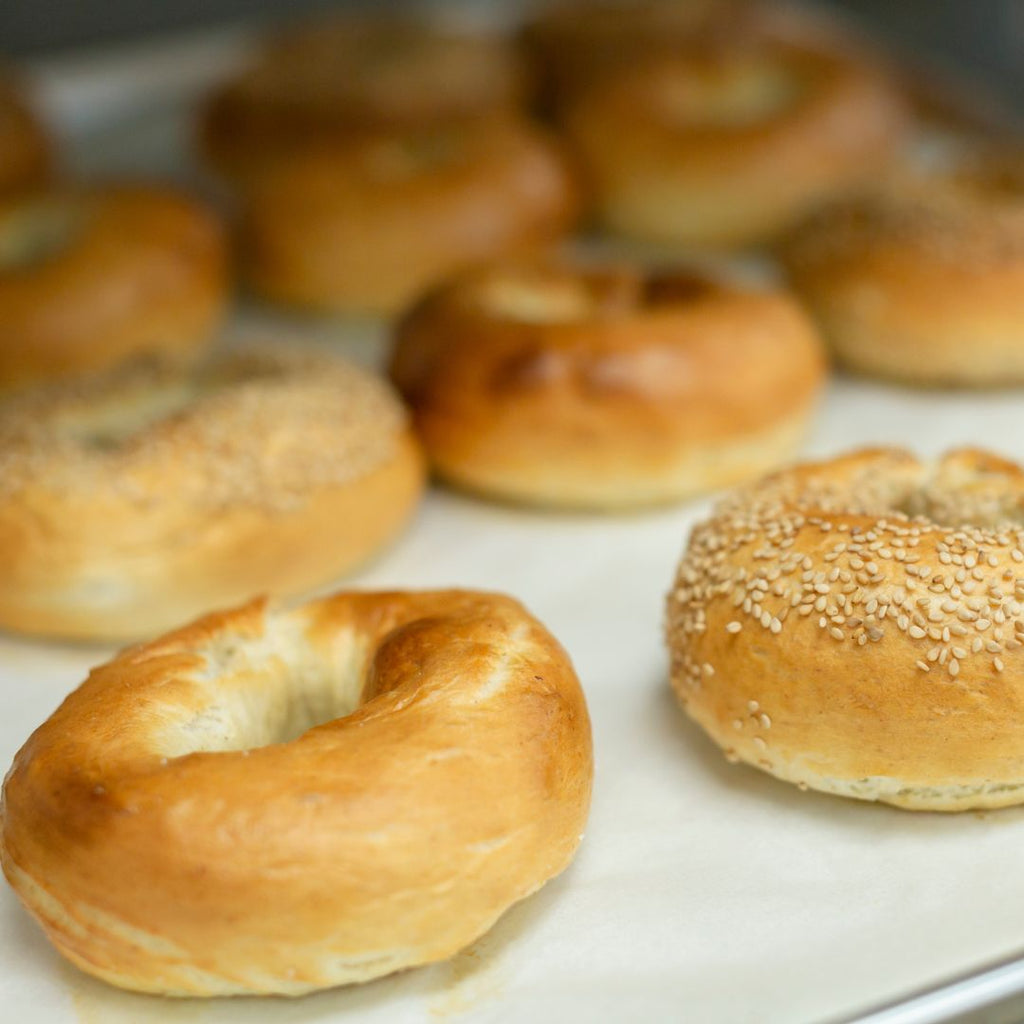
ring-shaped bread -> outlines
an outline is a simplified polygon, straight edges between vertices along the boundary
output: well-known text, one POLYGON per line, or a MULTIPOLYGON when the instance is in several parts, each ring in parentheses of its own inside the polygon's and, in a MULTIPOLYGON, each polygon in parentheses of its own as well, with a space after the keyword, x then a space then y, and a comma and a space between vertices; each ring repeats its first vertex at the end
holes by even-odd
POLYGON ((201 118, 201 146, 210 163, 233 178, 247 178, 256 166, 307 144, 371 132, 408 130, 513 112, 524 104, 527 74, 513 45, 494 34, 463 31, 418 19, 350 16, 299 26, 269 39, 249 66, 210 96, 201 118))
POLYGON ((566 105, 565 120, 594 197, 598 217, 608 229, 645 240, 691 246, 733 246, 759 244, 773 237, 823 200, 863 183, 892 159, 906 132, 905 102, 881 70, 864 60, 816 47, 763 38, 740 45, 725 44, 652 57, 596 81, 566 105))
POLYGON ((669 502, 760 474, 791 455, 802 436, 824 379, 823 347, 800 307, 783 293, 742 288, 692 273, 643 273, 630 269, 525 263, 479 268, 433 291, 399 323, 390 374, 412 410, 414 424, 436 471, 445 479, 488 496, 532 504, 609 510, 669 502))
POLYGON ((839 202, 814 213, 784 241, 782 252, 794 288, 807 304, 840 362, 858 372, 921 386, 993 387, 1024 384, 1024 153, 1023 149, 956 160, 953 166, 871 194, 839 202))
POLYGON ((228 295, 226 238, 219 222, 206 207, 170 189, 137 185, 37 193, 0 204, 0 389, 110 366, 132 355, 147 353, 186 356, 207 343, 225 313, 228 295))
POLYGON ((3 786, 0 856, 9 881, 60 952, 86 971, 120 987, 170 995, 289 994, 360 981, 450 956, 484 933, 510 905, 534 892, 570 862, 587 819, 593 768, 589 722, 584 698, 568 657, 549 632, 516 602, 500 595, 446 591, 418 593, 341 593, 290 612, 269 613, 261 601, 217 615, 128 651, 93 672, 21 749, 3 786))
POLYGON ((327 582, 371 558, 406 525, 422 491, 423 461, 400 402, 386 382, 325 352, 265 345, 217 352, 195 366, 138 361, 101 374, 23 392, 0 405, 0 627, 23 632, 89 639, 138 637, 259 592, 293 594, 327 582))
POLYGON ((1018 465, 981 451, 963 450, 928 464, 901 450, 862 451, 784 471, 727 498, 693 531, 668 600, 667 629, 674 688, 687 711, 734 761, 740 760, 802 787, 919 810, 954 811, 1024 803, 1024 758, 1020 710, 1024 697, 1024 473, 1018 465))
POLYGON ((289 305, 358 313, 395 311, 447 275, 481 260, 539 250, 559 240, 571 226, 578 209, 577 188, 560 148, 540 129, 520 120, 498 119, 485 123, 437 128, 311 148, 279 160, 247 185, 242 230, 243 273, 259 296, 289 305))

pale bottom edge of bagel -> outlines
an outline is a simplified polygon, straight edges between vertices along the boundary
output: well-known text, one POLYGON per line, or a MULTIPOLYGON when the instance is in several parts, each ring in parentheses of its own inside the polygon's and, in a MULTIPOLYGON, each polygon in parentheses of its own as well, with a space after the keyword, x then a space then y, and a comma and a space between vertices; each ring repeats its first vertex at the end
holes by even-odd
POLYGON ((482 454, 431 450, 434 472, 444 481, 463 490, 509 503, 567 510, 611 512, 668 505, 749 480, 778 467, 794 455, 806 433, 816 403, 810 401, 796 413, 756 432, 724 440, 697 442, 681 447, 675 459, 654 464, 639 458, 607 467, 594 466, 592 451, 588 459, 551 458, 544 448, 544 439, 538 438, 531 458, 520 455, 504 464, 489 451, 482 454))
POLYGON ((522 900, 528 899, 566 868, 573 857, 527 891, 515 897, 450 949, 425 951, 406 948, 346 958, 324 954, 316 970, 296 968, 293 976, 262 973, 255 969, 232 971, 230 975, 217 973, 187 962, 187 955, 158 934, 146 932, 96 908, 79 903, 72 911, 14 862, 5 849, 0 850, 5 875, 58 952, 83 972, 123 991, 181 999, 191 998, 263 996, 299 997, 319 991, 372 981, 400 971, 446 961, 490 931, 505 913, 522 900), (156 961, 157 967, 132 973, 105 963, 104 947, 108 945, 129 950, 136 959, 156 961), (331 961, 330 969, 324 970, 325 960, 331 961))
MULTIPOLYGON (((21 586, 13 575, 0 582, 0 628, 15 633, 94 643, 123 642, 172 628, 212 609, 227 606, 269 591, 275 598, 288 598, 309 592, 362 569, 398 541, 413 516, 422 493, 424 470, 418 444, 406 433, 391 460, 357 480, 319 488, 303 504, 278 511, 243 505, 218 515, 195 510, 200 522, 194 534, 181 532, 165 545, 142 549, 138 557, 144 569, 136 576, 131 553, 123 557, 116 549, 116 524, 102 553, 68 544, 73 570, 60 579, 45 570, 54 560, 49 551, 20 551, 20 559, 37 558, 44 571, 34 573, 32 587, 21 586), (153 558, 162 569, 158 573, 143 574, 153 558)), ((0 531, 0 553, 14 548, 0 531)))
POLYGON ((860 377, 927 389, 965 389, 994 390, 1024 384, 1024 330, 1018 331, 1016 338, 1008 328, 1005 336, 980 335, 966 328, 958 336, 955 344, 950 342, 948 324, 923 325, 916 334, 897 332, 870 321, 852 321, 839 326, 834 318, 822 318, 823 332, 836 359, 843 369, 860 377), (948 337, 942 338, 935 336, 939 330, 948 337))
POLYGON ((893 775, 868 776, 859 778, 844 778, 824 776, 795 766, 791 768, 769 767, 749 761, 748 763, 786 782, 827 794, 869 802, 885 803, 907 810, 944 812, 995 809, 1024 803, 1024 782, 1003 782, 989 781, 944 785, 926 785, 909 781, 893 775))
POLYGON ((598 205, 598 216, 609 232, 632 240, 652 244, 729 252, 763 244, 775 238, 805 210, 813 206, 815 197, 822 190, 815 182, 808 182, 806 188, 792 187, 791 181, 784 188, 776 181, 773 187, 760 187, 748 181, 738 181, 728 190, 703 178, 689 181, 665 180, 660 176, 655 179, 645 178, 609 188, 598 205))
POLYGON ((986 780, 952 784, 924 784, 893 775, 877 775, 846 778, 821 774, 799 759, 791 759, 785 764, 763 757, 749 756, 738 750, 724 737, 719 737, 698 718, 690 716, 725 753, 728 760, 742 763, 800 788, 861 801, 883 803, 907 810, 941 812, 955 812, 1004 808, 1024 803, 1024 782, 986 780))

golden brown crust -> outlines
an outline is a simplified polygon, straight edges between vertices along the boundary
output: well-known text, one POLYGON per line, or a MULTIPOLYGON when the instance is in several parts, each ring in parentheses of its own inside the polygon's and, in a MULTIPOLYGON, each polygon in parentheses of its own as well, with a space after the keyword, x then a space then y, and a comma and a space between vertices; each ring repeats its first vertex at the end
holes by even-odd
POLYGON ((84 970, 121 987, 174 995, 291 994, 370 978, 452 955, 488 929, 505 910, 566 867, 580 840, 588 809, 592 776, 590 729, 585 702, 568 657, 551 635, 516 602, 500 595, 444 591, 419 593, 342 593, 287 613, 268 613, 260 602, 215 615, 121 655, 92 673, 20 750, 4 785, 0 850, 6 876, 59 950, 84 970))
POLYGON ((780 293, 746 291, 685 273, 644 276, 634 271, 523 264, 481 268, 433 292, 399 325, 390 374, 412 408, 415 426, 437 471, 448 480, 492 496, 531 503, 608 509, 672 501, 762 472, 792 453, 821 386, 824 370, 821 346, 797 305, 780 293))
POLYGON ((200 145, 214 167, 234 178, 250 178, 255 166, 312 143, 344 140, 354 135, 387 131, 400 132, 513 112, 525 102, 527 75, 513 46, 496 36, 456 31, 432 24, 377 17, 347 17, 295 28, 270 40, 252 65, 209 97, 201 118, 200 145))
POLYGON ((566 109, 567 130, 579 149, 602 223, 613 230, 651 240, 694 245, 748 245, 766 241, 825 198, 857 186, 887 163, 904 136, 906 117, 902 99, 880 71, 868 63, 818 49, 763 39, 746 46, 724 45, 633 64, 586 89, 566 109))
POLYGON ((826 338, 843 364, 860 372, 927 386, 1002 386, 1024 383, 1024 153, 1004 153, 943 173, 833 205, 808 218, 785 242, 781 250, 792 282, 820 322, 826 338))
POLYGON ((0 385, 7 388, 110 366, 136 353, 160 353, 185 356, 206 343, 225 313, 227 298, 227 253, 223 229, 212 213, 194 201, 169 190, 137 185, 76 192, 43 193, 6 202, 0 209, 0 385))
POLYGON ((242 227, 244 272, 256 292, 276 302, 333 310, 386 312, 400 308, 437 280, 478 260, 541 248, 559 239, 573 223, 578 205, 575 185, 560 150, 546 134, 522 121, 497 120, 484 124, 429 130, 307 150, 278 162, 248 188, 242 227))
POLYGON ((49 175, 51 164, 51 144, 42 126, 22 99, 15 85, 0 71, 0 195, 7 195, 38 187, 49 175))
POLYGON ((728 754, 803 787, 922 810, 952 811, 1024 802, 1024 768, 1019 729, 1024 688, 1024 473, 1019 466, 984 452, 965 449, 928 466, 901 450, 869 450, 784 471, 728 498, 693 533, 668 600, 667 635, 672 658, 672 684, 689 713, 728 754))
POLYGON ((398 401, 384 383, 326 354, 265 347, 223 353, 196 367, 131 365, 95 378, 26 393, 0 406, 0 551, 6 569, 0 582, 0 626, 25 632, 91 639, 141 636, 220 604, 266 590, 281 594, 300 593, 355 568, 380 550, 405 526, 422 490, 423 460, 398 401))

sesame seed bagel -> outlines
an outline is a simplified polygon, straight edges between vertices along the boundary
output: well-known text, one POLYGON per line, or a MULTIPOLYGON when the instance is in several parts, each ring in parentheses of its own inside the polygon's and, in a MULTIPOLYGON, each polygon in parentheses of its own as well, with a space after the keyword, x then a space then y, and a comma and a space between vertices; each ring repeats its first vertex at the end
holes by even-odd
POLYGON ((859 372, 923 386, 988 387, 1024 383, 1024 151, 984 157, 899 187, 834 204, 813 215, 786 240, 781 250, 792 283, 818 319, 828 343, 844 366, 859 372))
POLYGON ((10 388, 106 367, 141 352, 185 356, 206 344, 224 315, 227 299, 227 245, 221 225, 205 207, 173 191, 158 187, 122 186, 36 194, 0 204, 0 388, 10 388))
POLYGON ((812 327, 797 305, 782 293, 747 290, 689 273, 644 274, 636 270, 525 264, 479 268, 437 289, 414 308, 399 325, 390 374, 413 411, 414 423, 436 471, 448 481, 488 496, 531 504, 611 510, 673 501, 763 472, 791 455, 801 437, 824 378, 823 354, 812 327))
POLYGON ((16 85, 0 70, 0 194, 8 194, 39 186, 48 177, 51 161, 50 144, 44 129, 24 102, 16 85))
POLYGON ((764 37, 741 46, 727 43, 636 62, 596 82, 566 105, 566 128, 576 145, 593 194, 598 217, 607 229, 646 240, 693 246, 741 246, 765 242, 824 199, 858 185, 890 161, 903 136, 906 120, 903 101, 881 71, 862 60, 764 37))
POLYGON ((439 129, 310 149, 278 162, 250 186, 246 196, 242 248, 244 273, 256 293, 275 302, 330 311, 383 313, 398 310, 439 279, 479 260, 541 248, 559 239, 571 225, 577 209, 576 190, 561 154, 546 134, 522 121, 496 120, 486 124, 439 129))
POLYGON ((919 810, 956 811, 1024 803, 1024 755, 1019 726, 1024 693, 1024 475, 1019 466, 983 451, 961 450, 928 464, 899 449, 859 451, 830 461, 796 466, 731 495, 693 532, 667 604, 667 638, 672 660, 672 684, 687 711, 725 751, 728 759, 743 761, 799 786, 919 810))
POLYGON ((250 66, 211 95, 201 116, 200 145, 214 167, 232 177, 249 177, 254 166, 315 141, 343 138, 364 132, 401 131, 511 112, 525 103, 527 75, 514 46, 495 35, 459 31, 423 20, 349 16, 299 26, 269 39, 250 66))
POLYGON ((177 996, 301 993, 372 978, 453 955, 491 927, 504 911, 566 868, 577 848, 588 812, 593 771, 589 720, 583 695, 568 657, 550 633, 515 601, 504 596, 460 591, 416 593, 342 593, 288 612, 268 612, 261 601, 208 617, 143 646, 128 649, 93 672, 22 748, 5 780, 0 821, 0 859, 9 882, 60 952, 85 971, 122 988, 177 996))
POLYGON ((264 591, 291 595, 322 584, 366 561, 405 526, 422 488, 422 460, 400 404, 384 382, 325 353, 266 346, 223 351, 192 367, 140 361, 98 375, 30 390, 0 403, 0 557, 6 569, 0 578, 0 627, 22 632, 88 639, 127 638, 151 633, 202 611, 264 591))

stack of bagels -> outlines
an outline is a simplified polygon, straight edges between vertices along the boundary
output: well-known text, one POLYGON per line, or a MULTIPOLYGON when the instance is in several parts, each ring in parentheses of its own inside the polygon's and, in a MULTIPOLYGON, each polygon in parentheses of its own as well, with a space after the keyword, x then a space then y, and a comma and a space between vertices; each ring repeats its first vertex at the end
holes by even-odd
POLYGON ((693 532, 666 607, 672 683, 686 709, 729 755, 803 786, 920 809, 956 810, 1024 802, 1024 763, 1004 722, 1024 687, 1024 471, 972 448, 929 465, 897 446, 790 468, 825 394, 830 366, 917 387, 970 388, 1024 385, 1024 150, 964 125, 937 125, 885 53, 841 24, 763 0, 556 0, 509 33, 470 31, 407 14, 344 16, 272 32, 201 104, 194 131, 195 190, 157 181, 75 181, 13 72, 0 81, 0 629, 53 641, 136 642, 95 670, 21 749, 3 787, 0 857, 6 877, 59 950, 81 968, 120 987, 167 995, 298 994, 452 956, 571 861, 586 822, 593 771, 588 711, 570 660, 553 635, 512 597, 472 591, 347 592, 294 603, 389 553, 411 527, 428 478, 484 499, 542 509, 631 513, 738 485, 693 532), (307 323, 364 323, 388 325, 376 372, 300 339, 307 323), (239 301, 278 308, 274 330, 242 339, 230 328, 239 301))

